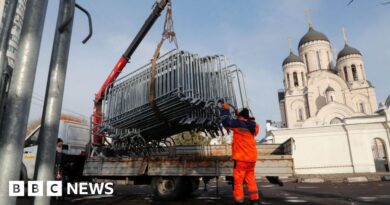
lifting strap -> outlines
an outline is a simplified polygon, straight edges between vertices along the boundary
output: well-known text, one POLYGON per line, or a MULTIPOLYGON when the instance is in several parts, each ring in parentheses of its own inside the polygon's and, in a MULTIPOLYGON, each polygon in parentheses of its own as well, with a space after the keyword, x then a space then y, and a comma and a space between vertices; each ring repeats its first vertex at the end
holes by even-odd
POLYGON ((157 61, 160 55, 160 51, 163 44, 166 39, 168 39, 171 44, 173 41, 177 50, 178 46, 178 45, 175 33, 174 31, 172 13, 172 7, 171 0, 168 0, 166 14, 164 24, 164 28, 161 39, 156 48, 153 57, 151 61, 151 72, 150 87, 149 102, 152 109, 157 117, 163 121, 169 126, 169 124, 167 120, 163 118, 160 111, 157 106, 156 104, 155 97, 156 97, 155 90, 155 83, 157 68, 157 61))

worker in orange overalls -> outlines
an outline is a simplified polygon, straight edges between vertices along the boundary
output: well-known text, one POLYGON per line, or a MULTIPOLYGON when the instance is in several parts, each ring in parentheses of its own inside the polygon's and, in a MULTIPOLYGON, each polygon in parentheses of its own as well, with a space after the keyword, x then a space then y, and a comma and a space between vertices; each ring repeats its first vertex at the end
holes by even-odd
POLYGON ((255 166, 257 159, 257 151, 255 137, 258 133, 259 129, 259 125, 256 123, 254 118, 249 116, 249 110, 245 107, 242 111, 238 113, 238 118, 236 119, 232 118, 229 109, 229 105, 225 102, 221 113, 223 126, 233 131, 232 153, 232 157, 234 161, 233 178, 234 178, 233 193, 235 204, 243 204, 244 200, 244 189, 243 185, 245 180, 247 187, 250 201, 252 205, 259 205, 259 195, 255 177, 255 166))

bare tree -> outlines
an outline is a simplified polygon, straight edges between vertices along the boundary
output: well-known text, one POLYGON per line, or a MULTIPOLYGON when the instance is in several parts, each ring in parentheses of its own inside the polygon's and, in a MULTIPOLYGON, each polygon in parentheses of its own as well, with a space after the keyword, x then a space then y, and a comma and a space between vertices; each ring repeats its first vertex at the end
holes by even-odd
MULTIPOLYGON (((381 5, 385 5, 390 4, 390 1, 386 1, 388 2, 382 2, 381 5)), ((350 0, 347 4, 348 6, 354 2, 356 0, 350 0)))

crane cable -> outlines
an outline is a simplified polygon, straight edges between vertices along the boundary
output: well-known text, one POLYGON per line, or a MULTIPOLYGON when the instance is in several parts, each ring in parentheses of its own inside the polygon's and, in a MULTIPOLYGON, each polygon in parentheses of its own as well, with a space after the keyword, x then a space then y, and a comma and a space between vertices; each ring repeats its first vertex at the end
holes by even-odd
POLYGON ((162 36, 159 43, 158 43, 151 61, 151 72, 150 87, 149 102, 151 107, 155 113, 158 118, 164 121, 169 125, 168 121, 163 118, 159 109, 158 108, 155 100, 156 96, 155 89, 155 84, 157 68, 157 61, 160 55, 160 51, 163 44, 165 40, 169 39, 169 43, 173 42, 176 48, 177 49, 178 49, 178 45, 175 32, 174 32, 172 11, 172 7, 171 0, 166 0, 168 1, 167 5, 167 9, 164 23, 164 27, 163 31, 162 36))

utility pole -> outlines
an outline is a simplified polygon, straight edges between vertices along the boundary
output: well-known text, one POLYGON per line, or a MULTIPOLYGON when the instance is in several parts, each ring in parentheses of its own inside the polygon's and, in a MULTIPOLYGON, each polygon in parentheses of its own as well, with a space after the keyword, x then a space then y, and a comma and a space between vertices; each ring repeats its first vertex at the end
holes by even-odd
MULTIPOLYGON (((65 82, 71 39, 75 6, 75 0, 61 0, 60 2, 55 35, 53 45, 48 80, 41 124, 41 127, 38 139, 38 148, 36 166, 35 164, 34 180, 45 181, 54 180, 54 168, 55 162, 56 144, 59 128, 62 104, 65 82)), ((35 205, 50 205, 50 197, 45 195, 43 196, 35 197, 34 202, 35 205)), ((45 187, 43 192, 46 193, 45 187)))
POLYGON ((11 81, 9 93, 5 105, 5 111, 3 115, 0 138, 0 200, 2 204, 9 205, 13 205, 16 201, 16 197, 10 197, 8 191, 9 181, 15 180, 19 180, 21 166, 22 162, 23 148, 27 125, 35 76, 43 30, 47 7, 48 0, 41 0, 31 1, 27 1, 24 24, 22 28, 20 39, 19 50, 17 55, 15 67, 11 81))

